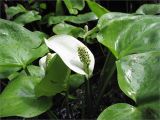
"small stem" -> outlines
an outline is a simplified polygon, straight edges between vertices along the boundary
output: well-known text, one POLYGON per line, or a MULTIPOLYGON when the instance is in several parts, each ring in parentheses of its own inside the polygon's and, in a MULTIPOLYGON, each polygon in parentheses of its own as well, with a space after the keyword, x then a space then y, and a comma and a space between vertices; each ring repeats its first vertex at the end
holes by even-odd
POLYGON ((27 67, 25 67, 24 70, 26 72, 27 76, 30 76, 31 75, 27 67))
POLYGON ((86 87, 86 92, 85 90, 86 96, 86 112, 85 112, 88 116, 89 117, 91 115, 92 107, 91 92, 90 83, 88 78, 86 77, 85 81, 86 87))
POLYGON ((66 92, 65 96, 66 94, 65 98, 66 96, 66 102, 67 112, 69 119, 71 119, 70 110, 68 97, 69 95, 68 90, 67 88, 66 92))
MULTIPOLYGON (((111 52, 110 51, 107 55, 104 65, 100 74, 100 85, 99 84, 98 90, 101 91, 99 90, 103 87, 101 86, 105 84, 101 83, 102 81, 103 83, 103 77, 106 73, 106 69, 108 69, 108 64, 111 56, 111 52), (101 85, 101 84, 102 84, 102 85, 101 85)), ((106 77, 105 76, 105 78, 106 78, 106 77)), ((105 81, 106 81, 106 80, 105 79, 105 81)))
POLYGON ((93 33, 98 31, 98 27, 97 26, 95 27, 89 31, 85 33, 87 34, 84 35, 84 41, 86 37, 92 34, 93 34, 93 33))

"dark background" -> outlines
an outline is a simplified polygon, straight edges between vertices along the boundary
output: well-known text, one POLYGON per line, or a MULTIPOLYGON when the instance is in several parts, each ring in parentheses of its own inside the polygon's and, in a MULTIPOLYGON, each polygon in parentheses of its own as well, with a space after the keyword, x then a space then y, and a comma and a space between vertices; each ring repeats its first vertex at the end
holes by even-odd
MULTIPOLYGON (((135 11, 138 7, 144 4, 159 3, 160 3, 160 0, 96 0, 97 3, 99 3, 106 8, 111 11, 126 12, 131 13, 135 11)), ((25 4, 27 0, 0 0, 0 16, 1 18, 5 18, 4 4, 2 3, 7 3, 8 6, 12 6, 18 4, 16 3, 20 3, 25 4)), ((47 3, 47 11, 49 12, 54 11, 55 7, 56 0, 34 0, 39 2, 43 2, 47 3)), ((87 10, 88 8, 86 7, 84 11, 89 11, 87 10)))

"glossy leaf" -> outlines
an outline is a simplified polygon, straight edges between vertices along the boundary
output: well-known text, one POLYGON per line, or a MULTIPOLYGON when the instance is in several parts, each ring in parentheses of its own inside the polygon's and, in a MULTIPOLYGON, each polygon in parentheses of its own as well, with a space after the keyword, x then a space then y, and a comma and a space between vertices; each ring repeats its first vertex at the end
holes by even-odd
POLYGON ((66 90, 67 80, 69 76, 70 72, 70 69, 66 66, 58 55, 56 55, 50 62, 46 70, 46 74, 42 81, 36 86, 35 91, 37 96, 53 96, 66 90))
POLYGON ((109 107, 102 112, 99 116, 97 120, 143 120, 141 116, 142 116, 141 112, 133 106, 132 106, 128 104, 122 103, 118 103, 120 104, 115 104, 109 107))
POLYGON ((128 14, 122 13, 108 13, 104 15, 103 15, 99 20, 97 25, 100 30, 100 31, 97 35, 97 37, 98 41, 104 45, 104 46, 108 47, 113 54, 118 58, 118 52, 116 51, 115 50, 117 46, 115 44, 117 40, 118 39, 120 34, 122 31, 122 30, 127 28, 129 23, 132 23, 137 17, 128 16, 128 14))
POLYGON ((78 10, 82 10, 84 8, 85 4, 84 0, 64 0, 64 2, 70 14, 78 14, 78 10))
MULTIPOLYGON (((106 27, 103 27, 98 34, 97 38, 99 42, 108 47, 117 58, 120 58, 127 55, 135 53, 140 53, 149 51, 154 50, 160 50, 160 41, 159 43, 160 36, 160 18, 155 16, 125 16, 115 19, 111 19, 111 21, 109 21, 109 19, 106 19, 106 21, 108 21, 108 25, 107 23, 106 27)), ((105 21, 105 19, 103 19, 104 21, 100 21, 104 23, 105 21)), ((100 23, 99 23, 99 24, 103 25, 100 23)))
POLYGON ((141 6, 137 9, 136 13, 138 14, 149 15, 160 14, 160 4, 145 4, 141 6))
POLYGON ((4 78, 6 77, 13 72, 14 72, 22 68, 25 68, 27 64, 31 63, 32 62, 36 59, 44 55, 48 51, 47 47, 43 44, 41 43, 43 42, 41 38, 36 34, 15 23, 6 20, 0 19, 0 52, 0 78, 4 78))
POLYGON ((90 9, 91 9, 91 11, 95 13, 98 18, 102 16, 104 14, 109 12, 107 9, 95 2, 88 0, 86 0, 90 9))
POLYGON ((34 89, 37 84, 41 81, 41 76, 40 78, 38 73, 42 70, 38 67, 33 66, 29 68, 29 70, 32 76, 27 76, 23 74, 20 75, 12 80, 3 91, 0 96, 0 104, 1 102, 0 109, 0 117, 17 116, 19 116, 27 118, 36 116, 46 111, 51 107, 52 103, 52 99, 47 97, 45 97, 37 98, 35 95, 34 89))
POLYGON ((120 103, 112 105, 107 108, 99 115, 97 120, 159 120, 160 118, 160 109, 159 109, 160 107, 159 102, 151 102, 153 103, 149 103, 143 104, 137 107, 135 107, 126 103, 120 103), (156 107, 158 112, 155 112, 155 109, 151 109, 156 107))
POLYGON ((160 81, 159 83, 160 74, 159 76, 160 66, 160 40, 159 42, 160 36, 160 18, 156 16, 152 16, 146 15, 142 16, 140 15, 120 14, 123 16, 120 16, 116 13, 108 13, 101 17, 98 24, 98 27, 100 30, 97 37, 100 43, 101 43, 110 49, 115 56, 120 60, 117 61, 118 77, 118 82, 121 89, 124 93, 135 101, 137 105, 135 107, 125 104, 122 105, 118 104, 111 106, 104 111, 98 118, 100 120, 106 119, 115 120, 125 120, 132 119, 130 120, 141 119, 139 120, 153 119, 157 120, 160 119, 160 93, 159 89, 160 81), (137 110, 139 111, 137 114, 137 110))
POLYGON ((56 34, 66 34, 71 35, 77 38, 78 37, 79 37, 83 38, 83 36, 85 33, 84 29, 83 29, 79 27, 74 26, 66 23, 62 23, 55 25, 53 28, 53 32, 56 34))
POLYGON ((114 22, 127 19, 128 18, 129 19, 133 19, 135 18, 130 18, 128 17, 133 16, 135 15, 125 13, 117 12, 110 12, 108 13, 107 13, 100 17, 100 19, 98 21, 97 27, 101 30, 106 27, 113 22, 114 22))
POLYGON ((23 25, 29 23, 30 23, 34 21, 40 20, 41 18, 41 17, 37 11, 35 11, 31 10, 33 11, 28 11, 25 13, 19 16, 14 19, 15 22, 23 25))
POLYGON ((17 4, 17 6, 13 6, 6 9, 6 14, 11 17, 12 17, 17 14, 26 12, 27 11, 21 4, 17 4))
POLYGON ((144 53, 131 55, 121 58, 118 62, 117 60, 118 78, 119 85, 122 91, 131 98, 139 104, 144 103, 148 101, 153 101, 160 100, 160 92, 159 88, 160 82, 160 73, 159 75, 160 67, 160 52, 146 52, 144 53))
POLYGON ((49 25, 61 23, 61 22, 65 21, 77 24, 80 24, 85 23, 89 21, 97 20, 97 18, 95 14, 91 12, 83 14, 80 14, 76 16, 50 16, 49 18, 49 22, 48 20, 49 25))

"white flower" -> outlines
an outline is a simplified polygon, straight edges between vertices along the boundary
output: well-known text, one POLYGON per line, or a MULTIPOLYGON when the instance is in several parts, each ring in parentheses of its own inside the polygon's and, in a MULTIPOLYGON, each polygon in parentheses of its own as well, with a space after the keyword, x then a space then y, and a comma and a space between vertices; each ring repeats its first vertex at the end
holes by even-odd
POLYGON ((47 46, 58 54, 66 65, 72 70, 77 73, 88 76, 89 77, 91 76, 94 68, 95 60, 93 55, 91 51, 81 42, 75 38, 69 35, 56 35, 51 37, 47 40, 45 40, 45 42, 47 46), (88 68, 88 72, 87 73, 86 67, 88 68))
POLYGON ((46 56, 42 57, 39 61, 39 65, 41 69, 45 71, 47 66, 47 63, 49 62, 46 62, 53 58, 56 54, 57 53, 50 54, 52 53, 48 53, 46 56))

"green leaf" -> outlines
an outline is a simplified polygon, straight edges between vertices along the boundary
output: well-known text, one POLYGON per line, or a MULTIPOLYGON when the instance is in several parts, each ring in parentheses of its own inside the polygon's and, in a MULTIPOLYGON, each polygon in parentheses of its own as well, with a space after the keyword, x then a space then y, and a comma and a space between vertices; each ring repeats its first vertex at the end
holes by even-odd
POLYGON ((108 10, 97 3, 89 0, 86 0, 90 9, 91 9, 91 11, 95 13, 98 18, 102 16, 104 14, 110 12, 108 10))
POLYGON ((82 75, 77 74, 73 74, 72 76, 71 74, 68 80, 68 85, 73 88, 77 88, 81 86, 79 85, 82 85, 85 81, 85 77, 82 75))
POLYGON ((58 55, 54 56, 56 57, 53 57, 48 66, 46 72, 46 74, 43 80, 36 86, 35 91, 37 96, 53 96, 57 94, 57 93, 61 93, 61 92, 66 90, 67 80, 69 76, 70 72, 70 69, 66 66, 58 55))
POLYGON ((23 74, 21 74, 10 82, 7 86, 3 91, 0 96, 0 104, 1 102, 0 111, 0 117, 17 116, 25 117, 26 118, 37 116, 46 111, 52 106, 52 99, 47 97, 43 97, 37 98, 35 95, 34 89, 35 87, 41 80, 39 73, 41 70, 39 67, 32 66, 28 68, 32 76, 28 76, 23 74), (37 74, 38 72, 39 74, 37 74))
POLYGON ((145 4, 141 6, 137 9, 136 13, 139 14, 149 15, 160 14, 160 4, 145 4))
POLYGON ((81 37, 82 38, 85 33, 84 29, 83 29, 79 27, 74 26, 66 23, 62 23, 55 25, 53 28, 53 32, 56 34, 66 34, 71 35, 77 38, 77 37, 81 37))
POLYGON ((41 17, 37 11, 31 10, 33 11, 28 11, 25 13, 19 16, 14 19, 15 22, 23 25, 29 23, 33 22, 34 21, 41 20, 41 17))
POLYGON ((36 34, 13 22, 8 21, 6 20, 0 19, 0 52, 0 78, 5 78, 13 72, 14 72, 21 69, 22 68, 24 68, 29 64, 38 58, 42 56, 49 51, 48 50, 46 46, 47 45, 42 44, 42 39, 36 34))
POLYGON ((135 107, 131 105, 125 103, 121 103, 115 104, 111 106, 110 106, 103 111, 102 112, 98 117, 98 119, 96 120, 159 120, 160 118, 160 113, 159 115, 160 111, 160 104, 157 102, 153 102, 155 103, 149 103, 141 105, 137 107, 135 107), (158 112, 155 112, 155 109, 152 109, 153 108, 157 108, 158 112), (150 108, 152 107, 150 106, 154 106, 155 107, 150 108))
POLYGON ((125 13, 117 12, 110 12, 108 13, 107 13, 100 17, 100 19, 98 21, 97 27, 101 30, 106 27, 108 26, 113 22, 119 21, 122 20, 123 21, 125 19, 134 19, 134 17, 133 18, 129 18, 130 16, 134 16, 134 15, 125 13))
POLYGON ((36 33, 38 37, 39 36, 40 39, 48 38, 48 35, 46 33, 39 31, 34 31, 35 35, 36 33))
POLYGON ((159 88, 160 82, 160 77, 159 73, 160 69, 160 28, 160 18, 156 16, 144 15, 143 16, 139 15, 135 15, 123 14, 123 12, 121 17, 116 13, 108 13, 101 17, 98 24, 100 31, 97 36, 98 41, 110 49, 115 56, 119 59, 116 63, 117 63, 118 75, 118 82, 121 89, 124 93, 135 101, 137 107, 133 107, 129 105, 114 105, 108 108, 99 116, 99 120, 107 119, 114 120, 125 120, 132 119, 130 120, 141 119, 139 120, 153 119, 157 120, 160 119, 160 92, 159 88), (137 114, 137 110, 139 111, 137 114))
POLYGON ((138 103, 136 104, 141 104, 146 102, 157 101, 155 100, 160 100, 160 91, 159 87, 160 83, 160 73, 159 75, 160 67, 160 52, 155 52, 148 52, 131 55, 121 58, 118 62, 117 60, 118 78, 118 82, 121 89, 124 93, 135 101, 138 103))
MULTIPOLYGON (((151 111, 153 115, 152 119, 155 118, 159 118, 159 110, 160 106, 156 106, 155 104, 159 104, 159 97, 160 99, 159 90, 159 86, 160 84, 158 78, 160 77, 158 72, 160 67, 159 61, 160 53, 158 52, 160 47, 159 36, 160 38, 159 32, 159 28, 160 26, 158 17, 150 16, 124 16, 122 17, 109 20, 107 25, 106 23, 106 27, 102 28, 100 32, 101 36, 102 43, 110 48, 117 57, 118 58, 122 58, 117 62, 118 74, 118 79, 119 85, 122 91, 127 95, 133 99, 140 106, 141 111, 145 111, 146 112, 149 108, 149 111, 151 111), (154 49, 154 52, 150 52, 148 51, 153 51, 154 49), (130 55, 134 53, 135 55, 130 55), (141 107, 143 105, 145 106, 141 107), (130 56, 125 56, 128 55, 130 56), (148 104, 151 103, 153 104, 148 104)), ((121 116, 120 114, 119 117, 121 116)))
POLYGON ((11 17, 12 17, 17 14, 26 12, 27 11, 21 4, 17 4, 17 6, 13 6, 6 9, 6 14, 11 17))
POLYGON ((80 14, 76 16, 68 17, 68 19, 66 21, 74 23, 79 24, 85 23, 90 21, 97 20, 98 19, 94 13, 90 12, 89 13, 81 14, 80 14))
POLYGON ((83 14, 80 14, 76 16, 50 16, 49 18, 49 22, 48 20, 49 25, 61 23, 61 22, 65 21, 77 24, 80 24, 85 23, 89 21, 97 20, 97 18, 95 14, 91 12, 83 14))
MULTIPOLYGON (((41 69, 40 68, 40 67, 32 65, 28 65, 30 66, 27 66, 27 69, 30 75, 33 76, 38 77, 42 79, 45 75, 45 72, 41 69)), ((25 71, 25 70, 20 71, 22 72, 15 72, 8 77, 9 80, 13 80, 14 79, 20 75, 28 76, 27 75, 25 71)))
MULTIPOLYGON (((160 41, 159 43, 160 35, 160 18, 156 16, 125 16, 127 15, 124 16, 119 18, 111 19, 112 20, 106 19, 106 21, 109 23, 105 25, 107 26, 105 27, 100 27, 100 31, 97 36, 98 41, 109 48, 112 52, 117 58, 121 58, 121 57, 135 53, 141 53, 153 50, 160 50, 160 41)), ((100 21, 104 23, 105 21, 105 19, 103 19, 104 21, 100 21)))
POLYGON ((132 106, 128 104, 122 103, 118 103, 120 104, 115 104, 111 106, 106 109, 99 115, 97 120, 143 120, 141 116, 142 116, 141 112, 139 110, 132 106))
POLYGON ((64 0, 64 2, 70 14, 78 14, 78 10, 82 10, 84 8, 85 4, 84 0, 64 0))
MULTIPOLYGON (((66 21, 68 21, 66 20, 70 17, 68 16, 58 16, 48 15, 48 23, 49 25, 56 24, 66 21)), ((46 15, 46 17, 47 17, 47 16, 46 15)))
MULTIPOLYGON (((30 66, 27 66, 27 68, 31 76, 33 76, 38 77, 42 79, 43 78, 45 74, 43 70, 41 69, 40 68, 40 67, 32 65, 28 65, 30 66)), ((24 70, 23 69, 23 71, 24 71, 24 70)), ((26 73, 26 75, 27 75, 27 74, 26 73)))

